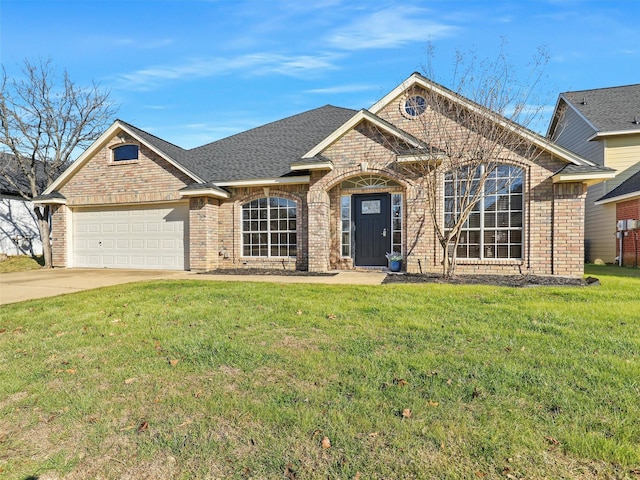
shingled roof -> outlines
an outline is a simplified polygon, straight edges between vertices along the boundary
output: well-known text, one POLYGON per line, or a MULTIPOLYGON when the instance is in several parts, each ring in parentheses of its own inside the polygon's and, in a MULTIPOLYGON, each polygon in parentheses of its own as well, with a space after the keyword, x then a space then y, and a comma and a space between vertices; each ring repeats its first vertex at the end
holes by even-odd
POLYGON ((612 200, 621 197, 636 194, 640 196, 640 171, 638 171, 614 189, 596 201, 599 202, 604 202, 608 200, 612 200))
POLYGON ((308 111, 277 121, 189 150, 184 158, 180 160, 183 165, 203 178, 217 183, 256 178, 276 178, 291 174, 291 164, 299 160, 308 151, 325 138, 355 114, 354 110, 327 105, 322 107, 308 111))
POLYGON ((640 84, 633 85, 567 92, 561 94, 560 98, 571 104, 584 117, 588 120, 599 133, 609 132, 640 131, 640 84), (634 124, 634 119, 638 122, 634 124))

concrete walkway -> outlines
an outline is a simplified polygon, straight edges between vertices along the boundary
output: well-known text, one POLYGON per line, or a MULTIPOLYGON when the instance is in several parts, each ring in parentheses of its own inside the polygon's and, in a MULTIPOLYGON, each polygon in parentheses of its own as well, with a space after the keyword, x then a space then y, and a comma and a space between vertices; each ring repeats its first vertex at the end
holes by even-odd
POLYGON ((335 276, 257 275, 219 275, 199 274, 181 271, 151 270, 89 269, 44 269, 12 273, 0 274, 0 304, 8 304, 28 300, 48 297, 108 286, 134 282, 156 280, 186 280, 264 282, 288 284, 296 283, 317 284, 372 285, 380 285, 386 276, 383 272, 340 271, 335 276))

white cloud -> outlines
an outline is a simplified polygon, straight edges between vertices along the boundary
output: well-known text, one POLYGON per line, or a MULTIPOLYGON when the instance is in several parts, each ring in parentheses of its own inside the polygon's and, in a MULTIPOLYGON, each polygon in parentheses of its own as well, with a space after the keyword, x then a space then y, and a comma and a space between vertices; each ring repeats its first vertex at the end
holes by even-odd
POLYGON ((373 90, 379 87, 365 84, 348 84, 346 85, 341 85, 330 87, 314 89, 306 90, 305 93, 320 94, 334 94, 349 93, 367 91, 373 90))
POLYGON ((292 56, 266 53, 262 54, 250 54, 232 58, 224 58, 220 57, 205 59, 195 59, 179 65, 165 65, 155 66, 128 73, 121 74, 116 77, 115 88, 149 90, 162 82, 179 80, 185 78, 202 78, 225 75, 237 72, 256 75, 277 74, 294 77, 314 72, 337 68, 333 63, 337 56, 329 55, 312 56, 308 55, 292 56))
POLYGON ((409 6, 404 7, 394 7, 381 10, 367 16, 359 18, 349 25, 332 33, 328 38, 329 45, 344 50, 353 50, 375 48, 394 48, 408 43, 439 39, 452 34, 456 30, 454 26, 438 22, 429 17, 429 10, 409 6))

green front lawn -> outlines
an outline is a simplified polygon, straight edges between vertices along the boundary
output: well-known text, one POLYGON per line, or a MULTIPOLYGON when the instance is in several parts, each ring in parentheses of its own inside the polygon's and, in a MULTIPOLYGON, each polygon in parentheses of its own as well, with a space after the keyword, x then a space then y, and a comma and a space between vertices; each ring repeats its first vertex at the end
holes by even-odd
POLYGON ((402 285, 360 287, 171 281, 132 284, 0 307, 0 477, 22 480, 31 476, 51 479, 184 478, 364 479, 437 478, 447 479, 634 478, 640 477, 640 270, 588 266, 588 274, 600 278, 602 286, 515 289, 484 286, 402 285))
POLYGON ((22 255, 18 256, 11 256, 0 262, 0 273, 10 273, 30 270, 39 269, 44 265, 44 258, 41 256, 33 257, 22 255))

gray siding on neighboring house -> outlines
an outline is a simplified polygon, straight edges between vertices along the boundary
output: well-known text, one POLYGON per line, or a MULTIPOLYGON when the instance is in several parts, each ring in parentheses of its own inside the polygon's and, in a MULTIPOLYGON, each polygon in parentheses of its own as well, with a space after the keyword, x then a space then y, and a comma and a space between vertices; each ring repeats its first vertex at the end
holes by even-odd
POLYGON ((558 126, 552 139, 558 144, 600 165, 604 165, 604 147, 601 141, 586 141, 596 133, 596 130, 588 123, 571 107, 567 107, 566 112, 563 119, 558 122, 558 126))

